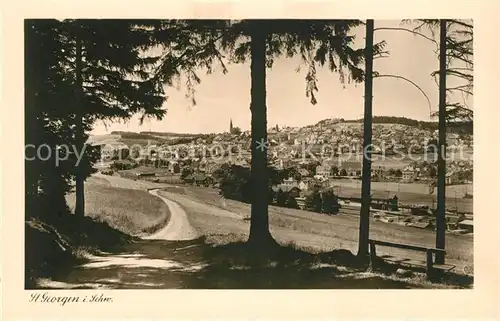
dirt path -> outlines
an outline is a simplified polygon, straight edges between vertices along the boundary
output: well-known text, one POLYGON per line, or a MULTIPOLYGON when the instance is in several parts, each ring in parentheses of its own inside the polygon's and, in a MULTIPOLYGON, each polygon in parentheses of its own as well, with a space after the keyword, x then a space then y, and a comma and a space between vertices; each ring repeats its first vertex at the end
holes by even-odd
POLYGON ((149 190, 149 193, 155 196, 160 198, 169 208, 171 215, 167 225, 158 231, 152 234, 147 236, 143 236, 142 239, 149 240, 170 240, 174 241, 188 240, 192 240, 197 239, 198 235, 196 231, 190 224, 188 220, 187 215, 183 208, 178 204, 164 197, 160 196, 157 189, 149 190))

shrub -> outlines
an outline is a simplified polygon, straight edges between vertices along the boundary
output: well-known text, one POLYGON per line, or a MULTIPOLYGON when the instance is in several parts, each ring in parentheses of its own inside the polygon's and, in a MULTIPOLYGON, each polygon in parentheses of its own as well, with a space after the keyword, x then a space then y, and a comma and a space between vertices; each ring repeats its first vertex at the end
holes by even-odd
POLYGON ((286 203, 286 207, 290 208, 297 209, 299 208, 298 204, 296 200, 292 195, 288 195, 288 198, 286 203))
POLYGON ((114 161, 110 166, 111 169, 119 171, 120 170, 129 170, 137 167, 138 165, 137 163, 129 161, 114 161))
POLYGON ((338 198, 333 192, 330 188, 322 193, 322 209, 324 213, 330 214, 334 214, 338 213, 340 205, 339 206, 338 198))
POLYGON ((316 212, 321 212, 322 208, 322 202, 321 195, 318 189, 313 189, 312 192, 307 195, 305 201, 305 205, 306 209, 316 212))

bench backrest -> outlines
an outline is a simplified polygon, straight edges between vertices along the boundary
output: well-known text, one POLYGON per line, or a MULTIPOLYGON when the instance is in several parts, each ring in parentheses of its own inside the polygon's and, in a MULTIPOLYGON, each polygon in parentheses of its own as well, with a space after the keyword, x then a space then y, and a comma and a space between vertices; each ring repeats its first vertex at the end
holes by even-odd
POLYGON ((424 247, 420 246, 397 243, 383 241, 373 240, 369 240, 370 243, 376 245, 391 247, 410 250, 425 252, 429 251, 435 253, 445 253, 445 250, 441 249, 424 247))

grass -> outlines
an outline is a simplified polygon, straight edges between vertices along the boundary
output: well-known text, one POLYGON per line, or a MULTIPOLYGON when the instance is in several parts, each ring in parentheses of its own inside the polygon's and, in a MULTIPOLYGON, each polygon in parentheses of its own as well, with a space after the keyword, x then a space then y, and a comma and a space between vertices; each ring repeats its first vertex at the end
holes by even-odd
POLYGON ((343 249, 335 249, 327 252, 317 253, 312 253, 299 247, 293 242, 265 250, 253 247, 246 243, 240 242, 233 242, 229 244, 214 246, 210 249, 205 251, 204 255, 211 263, 211 270, 205 271, 205 278, 215 271, 224 271, 225 277, 218 281, 223 281, 225 287, 266 288, 363 288, 469 288, 473 282, 473 278, 469 276, 458 275, 451 273, 444 276, 440 280, 439 284, 426 280, 425 274, 420 272, 413 273, 409 276, 403 278, 395 276, 396 267, 387 265, 381 266, 375 270, 370 267, 368 262, 361 260, 350 251, 343 249), (244 284, 247 279, 249 284, 244 284))
MULTIPOLYGON (((304 211, 271 206, 269 208, 271 229, 281 243, 294 242, 306 250, 318 252, 342 248, 355 251, 357 247, 358 228, 359 222, 357 217, 340 215, 330 216, 304 211)), ((249 222, 243 219, 250 217, 250 205, 232 200, 226 200, 224 205, 216 189, 190 186, 182 186, 167 189, 168 196, 179 203, 187 210, 191 224, 202 234, 213 240, 217 244, 223 244, 236 241, 245 240, 248 236, 249 222), (232 212, 233 216, 223 214, 228 211, 232 212)), ((433 231, 372 221, 370 228, 370 237, 388 241, 405 242, 410 244, 433 245, 435 241, 435 235, 433 231)), ((456 235, 447 235, 447 258, 458 263, 458 270, 473 263, 473 240, 470 236, 456 235)), ((127 180, 110 176, 109 181, 120 181, 120 185, 129 188, 144 188, 144 186, 155 186, 159 187, 163 185, 144 182, 127 180)), ((408 255, 408 253, 395 249, 380 249, 387 254, 396 255, 408 255)))
POLYGON ((64 215, 54 215, 50 213, 40 213, 31 216, 25 223, 25 289, 37 288, 37 280, 55 275, 79 263, 84 262, 89 255, 105 251, 112 251, 132 240, 131 236, 111 228, 106 222, 100 222, 89 217, 77 217, 68 213, 64 215))
MULTIPOLYGON (((270 206, 269 211, 270 230, 279 243, 286 244, 293 242, 297 248, 316 253, 326 252, 336 249, 345 249, 356 252, 359 229, 359 219, 353 216, 341 215, 330 216, 306 211, 270 206)), ((200 234, 207 235, 207 239, 216 244, 225 244, 237 241, 242 241, 248 239, 249 221, 244 219, 250 217, 250 205, 232 200, 226 200, 226 206, 224 207, 216 190, 197 187, 184 187, 169 190, 163 194, 182 205, 186 209, 191 224, 198 230, 200 234), (231 217, 227 211, 238 214, 231 217)), ((431 231, 381 222, 373 220, 370 223, 370 237, 391 242, 403 242, 407 244, 426 245, 435 245, 435 233, 431 231)), ((446 235, 447 260, 457 265, 457 270, 462 270, 465 266, 473 265, 473 239, 467 235, 446 235)), ((412 256, 416 259, 425 260, 424 254, 389 248, 382 248, 378 250, 383 254, 412 256)))
MULTIPOLYGON (((168 221, 170 214, 168 207, 162 200, 154 196, 143 190, 131 189, 113 187, 109 182, 102 178, 98 177, 93 177, 85 186, 85 200, 86 211, 87 215, 96 219, 107 223, 112 227, 127 234, 134 235, 141 233, 151 233, 160 228, 168 221)), ((73 193, 67 196, 68 207, 74 208, 75 202, 75 197, 73 193)))
POLYGON ((62 283, 93 288, 97 285, 126 289, 176 288, 199 289, 369 289, 384 288, 388 289, 413 288, 457 288, 470 287, 472 278, 458 280, 449 278, 438 284, 427 281, 422 273, 416 273, 403 278, 391 272, 389 268, 370 270, 367 262, 359 260, 351 251, 341 249, 320 253, 311 253, 298 247, 292 242, 278 246, 258 248, 242 241, 235 241, 222 245, 214 245, 205 237, 189 241, 137 241, 126 245, 118 251, 107 254, 107 258, 102 256, 96 260, 91 258, 65 275, 61 275, 55 280, 62 283), (95 263, 103 260, 109 263, 96 266, 95 263))
MULTIPOLYGON (((411 277, 402 278, 394 274, 394 267, 384 267, 375 271, 367 270, 366 262, 359 261, 353 254, 356 250, 358 225, 357 219, 349 216, 331 216, 270 206, 271 232, 281 246, 264 249, 256 249, 245 243, 249 229, 249 205, 229 200, 222 204, 216 190, 196 187, 171 187, 162 192, 185 208, 190 222, 204 237, 193 241, 152 241, 136 239, 109 226, 115 224, 123 230, 130 229, 125 222, 131 221, 140 224, 138 217, 147 218, 151 227, 159 216, 151 216, 153 206, 149 197, 156 198, 146 192, 146 188, 163 186, 155 183, 128 180, 117 176, 104 177, 94 176, 87 184, 87 210, 93 206, 102 213, 93 217, 78 218, 73 215, 50 218, 43 222, 28 222, 30 251, 40 254, 42 259, 30 260, 31 276, 46 277, 56 274, 55 280, 80 285, 101 283, 116 288, 224 288, 250 289, 377 288, 446 288, 469 287, 473 277, 449 275, 443 284, 432 284, 425 280, 422 273, 414 273, 411 277), (89 254, 100 255, 132 255, 135 265, 120 263, 104 267, 84 268, 91 258, 89 254), (192 272, 182 268, 165 268, 146 264, 154 262, 172 262, 188 268, 197 266, 201 268, 192 272), (102 210, 109 207, 116 208, 114 215, 102 210), (121 215, 130 219, 115 222, 116 217, 121 215), (70 251, 61 251, 61 244, 70 251), (101 222, 106 216, 109 221, 101 222)), ((403 240, 407 242, 429 242, 432 232, 373 222, 371 226, 372 236, 403 240)), ((472 260, 472 246, 468 247, 464 237, 447 237, 450 256, 463 255, 463 260, 472 260)))
MULTIPOLYGON (((117 183, 110 177, 93 176, 89 178, 85 186, 86 206, 87 215, 83 218, 74 216, 69 212, 63 215, 54 215, 50 213, 29 213, 30 218, 26 222, 26 236, 25 288, 35 288, 37 279, 49 277, 62 271, 69 270, 75 265, 84 261, 89 254, 115 251, 134 239, 131 235, 142 233, 151 233, 164 226, 170 216, 167 205, 161 200, 145 191, 143 185, 127 180, 123 180, 129 182, 128 189, 116 187, 117 183)), ((74 208, 75 198, 71 193, 67 198, 68 205, 74 208)))

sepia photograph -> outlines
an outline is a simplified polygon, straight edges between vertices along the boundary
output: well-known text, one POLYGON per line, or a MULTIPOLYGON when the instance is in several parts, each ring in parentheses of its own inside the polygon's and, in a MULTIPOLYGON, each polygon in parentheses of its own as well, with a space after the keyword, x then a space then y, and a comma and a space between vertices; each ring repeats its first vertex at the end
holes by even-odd
POLYGON ((79 19, 69 18, 24 18, 24 290, 133 289, 473 289, 474 283, 474 19, 282 19, 79 19))

